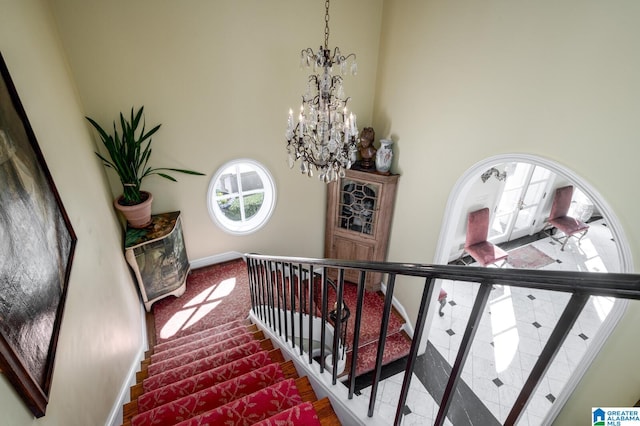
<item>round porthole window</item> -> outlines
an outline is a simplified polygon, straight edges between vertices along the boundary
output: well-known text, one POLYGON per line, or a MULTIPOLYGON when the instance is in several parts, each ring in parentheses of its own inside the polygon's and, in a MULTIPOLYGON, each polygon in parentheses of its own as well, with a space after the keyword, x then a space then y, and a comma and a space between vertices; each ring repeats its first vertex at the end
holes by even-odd
POLYGON ((247 234, 255 231, 263 226, 269 219, 275 207, 276 194, 274 181, 271 175, 263 165, 251 159, 237 159, 229 162, 222 166, 214 175, 209 185, 207 201, 210 215, 214 221, 224 230, 232 234, 247 234))

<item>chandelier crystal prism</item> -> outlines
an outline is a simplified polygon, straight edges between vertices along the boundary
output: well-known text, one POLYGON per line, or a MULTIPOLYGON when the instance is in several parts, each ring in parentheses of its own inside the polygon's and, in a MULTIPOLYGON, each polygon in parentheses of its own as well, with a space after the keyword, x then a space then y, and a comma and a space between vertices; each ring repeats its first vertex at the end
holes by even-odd
POLYGON ((289 168, 293 168, 296 162, 300 159, 300 172, 313 177, 313 169, 317 169, 319 179, 326 183, 333 181, 345 176, 345 169, 350 168, 356 157, 356 142, 358 133, 356 115, 348 111, 347 104, 350 98, 345 96, 342 76, 349 72, 355 76, 357 72, 356 54, 342 55, 338 46, 332 51, 328 48, 329 30, 329 0, 325 0, 325 32, 324 47, 320 46, 316 53, 309 47, 301 51, 300 65, 314 70, 309 77, 306 91, 303 95, 297 122, 294 123, 293 112, 290 108, 286 133, 289 168), (334 68, 338 69, 339 74, 334 74, 334 68))

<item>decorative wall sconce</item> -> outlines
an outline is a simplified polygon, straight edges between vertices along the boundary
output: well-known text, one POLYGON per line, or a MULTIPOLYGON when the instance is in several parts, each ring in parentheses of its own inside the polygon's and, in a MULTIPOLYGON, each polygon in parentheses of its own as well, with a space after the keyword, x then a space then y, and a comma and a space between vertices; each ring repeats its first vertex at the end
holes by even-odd
POLYGON ((497 168, 493 167, 492 168, 488 170, 481 175, 481 178, 484 184, 491 176, 495 176, 498 181, 503 181, 507 178, 507 174, 506 170, 502 172, 500 172, 497 168))

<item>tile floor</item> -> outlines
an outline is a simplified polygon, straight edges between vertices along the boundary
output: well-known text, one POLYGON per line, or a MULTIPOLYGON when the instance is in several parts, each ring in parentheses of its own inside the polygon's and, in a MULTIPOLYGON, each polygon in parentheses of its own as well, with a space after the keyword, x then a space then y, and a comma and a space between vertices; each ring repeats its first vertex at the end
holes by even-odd
MULTIPOLYGON (((438 406, 432 397, 415 374, 412 378, 402 421, 402 425, 409 426, 423 426, 433 424, 438 411, 438 406)), ((384 421, 391 425, 395 418, 397 404, 404 375, 403 371, 379 383, 378 390, 378 394, 376 398, 375 413, 384 421)), ((359 397, 370 399, 371 387, 363 388, 359 397)), ((451 426, 452 424, 447 418, 444 425, 451 426)))
MULTIPOLYGON (((568 294, 539 290, 496 286, 491 295, 462 374, 462 378, 500 423, 504 422, 521 388, 569 298, 568 294)), ((614 300, 592 296, 539 386, 518 424, 528 426, 540 425, 612 306, 614 300)), ((536 241, 531 244, 553 259, 552 263, 539 269, 605 272, 618 272, 619 268, 616 246, 606 225, 601 221, 591 222, 589 231, 578 246, 575 239, 571 239, 562 252, 560 244, 549 237, 536 241)), ((478 286, 470 283, 444 281, 441 286, 448 292, 448 304, 443 317, 435 316, 429 334, 429 339, 443 357, 453 364, 466 324, 478 286)), ((431 425, 439 407, 414 373, 402 425, 431 425)), ((384 419, 393 420, 403 377, 401 373, 380 382, 375 411, 384 419)), ((361 391, 362 397, 370 397, 370 387, 361 391)))

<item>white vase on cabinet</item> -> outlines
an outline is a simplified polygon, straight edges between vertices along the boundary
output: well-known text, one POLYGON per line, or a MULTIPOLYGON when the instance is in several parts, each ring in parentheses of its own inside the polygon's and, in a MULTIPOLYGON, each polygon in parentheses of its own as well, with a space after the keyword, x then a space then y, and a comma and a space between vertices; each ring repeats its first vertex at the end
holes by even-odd
POLYGON ((391 146, 394 142, 390 139, 380 139, 380 147, 376 154, 376 158, 375 162, 377 171, 383 173, 388 173, 390 170, 393 157, 393 151, 391 146))

